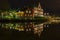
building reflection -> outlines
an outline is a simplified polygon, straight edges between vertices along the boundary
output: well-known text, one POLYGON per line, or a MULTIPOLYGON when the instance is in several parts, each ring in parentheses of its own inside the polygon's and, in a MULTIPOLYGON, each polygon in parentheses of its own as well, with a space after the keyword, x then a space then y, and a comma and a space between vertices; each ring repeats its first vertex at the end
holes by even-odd
POLYGON ((35 33, 33 34, 38 34, 40 37, 40 35, 43 30, 45 25, 43 23, 39 24, 38 24, 34 22, 30 22, 28 23, 3 23, 1 28, 4 29, 10 29, 8 30, 12 29, 20 31, 29 32, 29 31, 35 33))

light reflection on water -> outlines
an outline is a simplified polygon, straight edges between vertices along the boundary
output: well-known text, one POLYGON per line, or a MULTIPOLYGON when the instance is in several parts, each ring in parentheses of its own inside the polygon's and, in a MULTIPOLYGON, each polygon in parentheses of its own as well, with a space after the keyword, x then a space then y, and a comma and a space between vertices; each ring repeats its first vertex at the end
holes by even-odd
POLYGON ((2 29, 8 30, 12 30, 10 29, 16 30, 20 32, 27 32, 25 33, 30 32, 34 33, 35 36, 36 34, 40 37, 42 32, 45 31, 44 27, 45 29, 46 27, 47 31, 50 26, 49 24, 53 24, 52 25, 56 23, 48 22, 43 23, 33 22, 27 22, 29 23, 26 22, 24 23, 3 23, 1 24, 0 22, 1 29, 4 30, 2 29))
POLYGON ((43 30, 44 24, 42 23, 39 24, 38 22, 38 24, 33 22, 28 22, 30 23, 3 23, 1 28, 4 29, 4 28, 7 29, 14 29, 20 31, 26 31, 24 32, 30 31, 34 33, 34 34, 38 34, 40 37, 40 35, 43 30))

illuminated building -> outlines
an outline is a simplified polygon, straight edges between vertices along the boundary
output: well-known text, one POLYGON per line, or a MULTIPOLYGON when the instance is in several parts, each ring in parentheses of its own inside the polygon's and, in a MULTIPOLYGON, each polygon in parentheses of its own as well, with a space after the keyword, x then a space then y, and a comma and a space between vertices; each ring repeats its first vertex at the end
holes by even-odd
POLYGON ((44 16, 49 16, 49 13, 44 13, 44 16))
POLYGON ((27 9, 25 12, 25 17, 26 17, 30 18, 28 19, 33 18, 33 16, 32 9, 27 9))
POLYGON ((24 17, 24 12, 19 10, 18 12, 15 12, 15 18, 21 19, 20 18, 24 17))
POLYGON ((18 11, 17 16, 23 16, 24 14, 24 12, 22 11, 18 11))
POLYGON ((44 16, 43 13, 43 9, 41 7, 40 2, 38 6, 39 7, 34 7, 34 16, 39 16, 43 17, 44 16))

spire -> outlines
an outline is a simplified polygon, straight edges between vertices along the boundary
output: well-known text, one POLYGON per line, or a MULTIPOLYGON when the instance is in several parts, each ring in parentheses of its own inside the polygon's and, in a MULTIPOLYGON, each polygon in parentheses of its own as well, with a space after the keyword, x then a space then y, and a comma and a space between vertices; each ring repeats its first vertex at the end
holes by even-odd
POLYGON ((41 8, 41 5, 39 1, 38 8, 41 8))

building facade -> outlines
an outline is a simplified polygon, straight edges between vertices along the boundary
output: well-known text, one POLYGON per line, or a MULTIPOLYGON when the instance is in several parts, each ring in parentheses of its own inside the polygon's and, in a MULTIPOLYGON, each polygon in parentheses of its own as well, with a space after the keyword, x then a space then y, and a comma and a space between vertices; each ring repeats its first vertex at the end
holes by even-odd
POLYGON ((36 7, 34 7, 34 16, 38 16, 43 17, 44 16, 43 13, 43 9, 41 7, 40 2, 39 5, 36 7))

